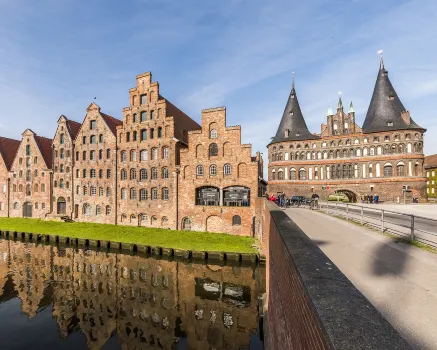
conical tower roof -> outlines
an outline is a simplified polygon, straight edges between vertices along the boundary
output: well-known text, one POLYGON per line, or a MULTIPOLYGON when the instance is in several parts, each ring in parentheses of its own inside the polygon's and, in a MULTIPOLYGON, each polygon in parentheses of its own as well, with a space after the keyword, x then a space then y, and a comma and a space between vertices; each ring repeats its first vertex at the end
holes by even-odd
POLYGON ((410 129, 419 129, 424 130, 411 119, 409 125, 402 119, 402 112, 405 112, 406 110, 399 98, 390 81, 388 75, 388 71, 385 69, 383 60, 381 56, 380 67, 374 89, 372 97, 367 113, 362 129, 364 133, 387 131, 410 129))
POLYGON ((294 84, 294 77, 291 91, 280 123, 275 136, 270 143, 271 144, 284 141, 288 141, 309 140, 318 139, 319 137, 313 134, 309 131, 303 116, 297 97, 294 84))

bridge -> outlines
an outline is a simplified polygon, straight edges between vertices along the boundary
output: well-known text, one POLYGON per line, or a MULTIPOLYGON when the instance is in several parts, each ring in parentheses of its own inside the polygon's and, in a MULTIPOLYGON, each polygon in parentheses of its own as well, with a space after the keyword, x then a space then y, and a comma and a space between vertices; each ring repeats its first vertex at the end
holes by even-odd
MULTIPOLYGON (((283 210, 270 202, 264 201, 262 214, 263 230, 262 240, 267 260, 267 292, 264 310, 265 349, 437 349, 437 255, 402 242, 365 227, 327 215, 324 211, 312 211, 305 208, 291 208, 283 210)), ((355 215, 358 221, 362 210, 354 213, 342 205, 341 212, 355 215)), ((368 221, 377 220, 369 215, 368 221)))

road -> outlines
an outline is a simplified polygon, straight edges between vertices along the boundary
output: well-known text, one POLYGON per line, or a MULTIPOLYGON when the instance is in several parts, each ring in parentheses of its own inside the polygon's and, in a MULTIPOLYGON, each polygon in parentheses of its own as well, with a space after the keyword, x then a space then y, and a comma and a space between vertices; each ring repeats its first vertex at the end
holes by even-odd
POLYGON ((366 228, 315 211, 311 211, 305 208, 292 208, 284 210, 291 218, 337 266, 386 318, 411 345, 415 349, 437 349, 437 255, 421 249, 402 243, 397 243, 391 238, 366 228))
MULTIPOLYGON (((433 219, 414 214, 414 232, 415 238, 431 245, 437 246, 437 216, 433 219)), ((390 207, 390 210, 384 209, 384 214, 385 228, 394 233, 399 233, 409 237, 411 230, 412 219, 410 214, 400 212, 396 213, 396 208, 392 209, 390 207)), ((364 205, 363 207, 363 221, 369 223, 376 225, 380 225, 381 219, 381 210, 384 206, 375 205, 371 206, 364 205)), ((337 209, 340 215, 346 216, 346 204, 331 202, 329 205, 329 213, 335 213, 337 209)), ((356 221, 361 221, 361 205, 348 205, 348 215, 353 217, 356 221)), ((322 211, 326 211, 326 203, 321 203, 322 211)), ((436 207, 436 215, 437 213, 437 205, 436 207)))

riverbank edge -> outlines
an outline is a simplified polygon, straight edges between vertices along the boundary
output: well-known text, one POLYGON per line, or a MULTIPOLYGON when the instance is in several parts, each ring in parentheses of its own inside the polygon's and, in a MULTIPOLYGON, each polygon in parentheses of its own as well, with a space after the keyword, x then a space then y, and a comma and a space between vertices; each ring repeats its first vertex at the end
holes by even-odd
POLYGON ((53 243, 73 247, 84 248, 89 247, 94 249, 98 249, 106 251, 116 251, 128 253, 142 253, 157 257, 161 256, 170 258, 171 257, 186 259, 224 261, 248 263, 255 263, 264 261, 264 257, 258 253, 225 252, 217 251, 181 249, 141 244, 103 240, 86 239, 52 234, 44 234, 7 230, 0 230, 0 238, 18 239, 30 243, 53 243))

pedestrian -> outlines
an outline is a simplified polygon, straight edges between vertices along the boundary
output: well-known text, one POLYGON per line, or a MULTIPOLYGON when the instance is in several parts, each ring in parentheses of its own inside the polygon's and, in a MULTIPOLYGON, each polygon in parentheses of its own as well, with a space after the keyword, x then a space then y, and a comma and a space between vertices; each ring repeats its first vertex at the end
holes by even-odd
POLYGON ((377 199, 378 201, 378 197, 376 193, 373 198, 373 202, 376 204, 378 204, 377 199))

